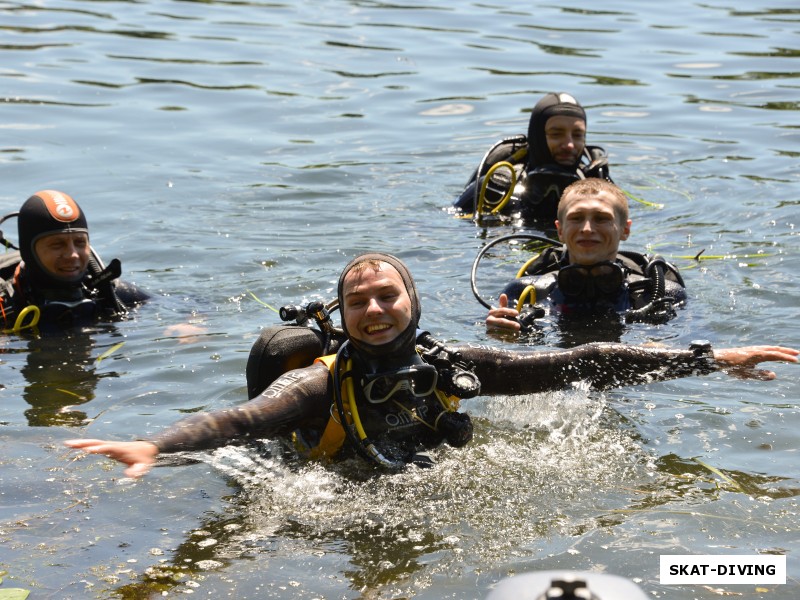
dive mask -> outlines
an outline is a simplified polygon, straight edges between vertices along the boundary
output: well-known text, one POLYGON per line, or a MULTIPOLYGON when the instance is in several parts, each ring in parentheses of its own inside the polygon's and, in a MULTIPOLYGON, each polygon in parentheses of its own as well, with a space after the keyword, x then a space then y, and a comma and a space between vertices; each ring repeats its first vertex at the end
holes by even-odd
POLYGON ((40 304, 39 307, 41 314, 40 321, 47 323, 57 323, 67 321, 73 322, 91 319, 95 315, 97 308, 96 301, 86 298, 76 301, 47 301, 40 304))
POLYGON ((362 379, 362 386, 365 397, 370 403, 377 404, 385 402, 398 392, 404 391, 415 397, 423 397, 432 393, 436 388, 438 380, 438 372, 433 365, 423 363, 402 367, 395 370, 365 375, 362 379))
POLYGON ((574 297, 583 297, 589 299, 599 296, 612 296, 619 293, 625 279, 622 267, 617 263, 610 261, 603 261, 592 265, 585 265, 571 264, 559 270, 557 279, 559 288, 565 296, 574 297))

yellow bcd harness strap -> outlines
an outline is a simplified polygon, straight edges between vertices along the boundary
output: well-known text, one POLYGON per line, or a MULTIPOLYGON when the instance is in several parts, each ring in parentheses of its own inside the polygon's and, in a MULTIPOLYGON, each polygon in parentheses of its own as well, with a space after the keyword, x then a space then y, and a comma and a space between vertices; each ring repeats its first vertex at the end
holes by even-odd
MULTIPOLYGON (((335 405, 331 403, 330 417, 317 446, 307 450, 308 457, 314 459, 331 458, 340 450, 346 437, 346 433, 340 421, 335 405)), ((342 383, 342 400, 350 421, 352 421, 352 416, 350 412, 350 403, 354 398, 353 382, 352 377, 344 377, 342 383)), ((437 389, 435 393, 445 410, 453 412, 459 409, 460 399, 454 396, 449 396, 437 389)), ((332 374, 335 367, 336 355, 329 355, 317 358, 314 362, 325 364, 332 374)))
MULTIPOLYGON (((344 429, 338 418, 335 405, 331 403, 330 413, 330 417, 317 446, 310 449, 309 458, 318 459, 326 457, 331 458, 339 451, 343 444, 346 434, 344 429)), ((332 373, 335 365, 336 355, 328 355, 315 359, 315 363, 324 363, 332 373)), ((345 393, 345 389, 341 390, 343 401, 347 410, 349 407, 349 401, 352 395, 345 393)), ((348 377, 342 384, 343 389, 348 384, 352 387, 352 380, 348 377)))

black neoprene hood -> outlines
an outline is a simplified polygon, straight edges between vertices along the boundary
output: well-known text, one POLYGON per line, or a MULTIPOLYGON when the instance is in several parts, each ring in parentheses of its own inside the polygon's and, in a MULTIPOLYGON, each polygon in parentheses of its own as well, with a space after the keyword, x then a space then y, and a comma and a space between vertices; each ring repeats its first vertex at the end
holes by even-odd
POLYGON ((84 233, 88 235, 88 224, 84 213, 76 202, 67 194, 53 190, 42 190, 27 199, 20 209, 18 217, 18 232, 20 255, 25 264, 27 276, 35 283, 46 286, 57 282, 44 271, 36 257, 34 247, 39 239, 48 235, 63 233, 84 233))
POLYGON ((342 311, 342 326, 352 346, 365 358, 369 359, 390 357, 394 355, 403 355, 414 352, 417 329, 421 314, 420 303, 416 285, 406 265, 399 259, 393 255, 376 252, 372 252, 358 255, 347 264, 340 275, 337 292, 340 311, 342 311), (411 301, 411 319, 409 325, 393 340, 385 344, 375 345, 358 340, 352 338, 346 327, 343 310, 344 305, 344 282, 347 275, 355 266, 370 260, 376 260, 388 264, 398 271, 411 301))
POLYGON ((529 123, 528 134, 529 158, 529 166, 539 166, 555 162, 550 152, 545 134, 545 127, 548 120, 555 116, 572 116, 587 121, 585 111, 578 101, 571 95, 563 92, 546 94, 535 106, 532 111, 529 123))

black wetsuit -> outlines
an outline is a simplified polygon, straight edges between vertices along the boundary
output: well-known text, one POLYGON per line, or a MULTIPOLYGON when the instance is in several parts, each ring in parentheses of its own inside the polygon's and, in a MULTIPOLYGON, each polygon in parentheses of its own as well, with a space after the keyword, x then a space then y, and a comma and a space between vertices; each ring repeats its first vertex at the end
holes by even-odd
POLYGON ((566 249, 562 248, 547 248, 526 270, 526 274, 510 282, 503 291, 509 298, 509 306, 514 307, 527 286, 534 286, 536 304, 565 316, 585 316, 589 314, 607 313, 628 314, 635 318, 641 310, 641 319, 632 318, 631 320, 662 322, 675 314, 673 308, 686 302, 685 284, 677 268, 660 258, 630 251, 621 251, 614 260, 622 269, 624 280, 616 293, 597 294, 592 297, 566 295, 558 286, 558 274, 560 269, 570 264, 566 249), (649 307, 653 307, 651 314, 644 314, 649 307))
MULTIPOLYGON (((555 163, 532 164, 524 161, 514 161, 514 157, 527 146, 526 136, 517 136, 500 142, 488 153, 479 167, 475 170, 453 206, 465 213, 474 213, 479 190, 478 185, 492 166, 501 161, 512 161, 517 175, 517 184, 510 200, 500 213, 507 215, 519 213, 525 221, 540 221, 551 225, 556 218, 557 207, 564 189, 573 182, 591 177, 600 178, 611 181, 606 152, 599 146, 586 146, 578 163, 574 168, 567 168, 555 163)), ((507 168, 495 171, 486 190, 486 197, 489 201, 498 202, 510 183, 510 174, 507 168)))
MULTIPOLYGON (((477 345, 461 346, 454 348, 464 360, 472 365, 481 383, 481 396, 522 395, 562 389, 579 380, 588 382, 597 389, 644 383, 715 371, 717 367, 713 360, 689 350, 685 351, 599 343, 580 346, 569 350, 522 352, 477 345)), ((241 405, 191 416, 169 427, 149 440, 165 453, 216 448, 228 444, 263 438, 288 436, 297 429, 322 431, 328 422, 334 397, 332 376, 325 365, 316 364, 284 373, 258 396, 241 405)), ((434 442, 429 429, 420 423, 404 424, 406 434, 425 436, 429 442, 434 442)), ((385 406, 384 422, 387 411, 396 411, 396 407, 385 406)), ((381 421, 371 418, 371 426, 381 421)))
POLYGON ((91 279, 102 271, 96 263, 91 267, 82 282, 68 289, 64 288, 49 290, 28 285, 24 267, 17 271, 20 261, 18 252, 8 253, 0 269, 0 299, 3 309, 1 316, 4 322, 4 329, 13 328, 17 316, 26 306, 35 305, 40 309, 39 327, 50 328, 67 327, 86 324, 98 319, 115 317, 123 314, 129 309, 147 300, 149 296, 135 285, 116 279, 110 280, 94 288, 91 279))

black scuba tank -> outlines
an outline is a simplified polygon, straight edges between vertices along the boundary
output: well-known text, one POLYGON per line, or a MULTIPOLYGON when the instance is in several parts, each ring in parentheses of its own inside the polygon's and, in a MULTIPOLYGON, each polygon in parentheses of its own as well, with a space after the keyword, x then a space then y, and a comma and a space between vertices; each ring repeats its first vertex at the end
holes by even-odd
POLYGON ((311 365, 315 359, 323 355, 325 348, 325 335, 320 331, 306 326, 294 325, 276 325, 265 327, 251 349, 246 368, 248 399, 257 396, 282 374, 290 370, 311 365))

